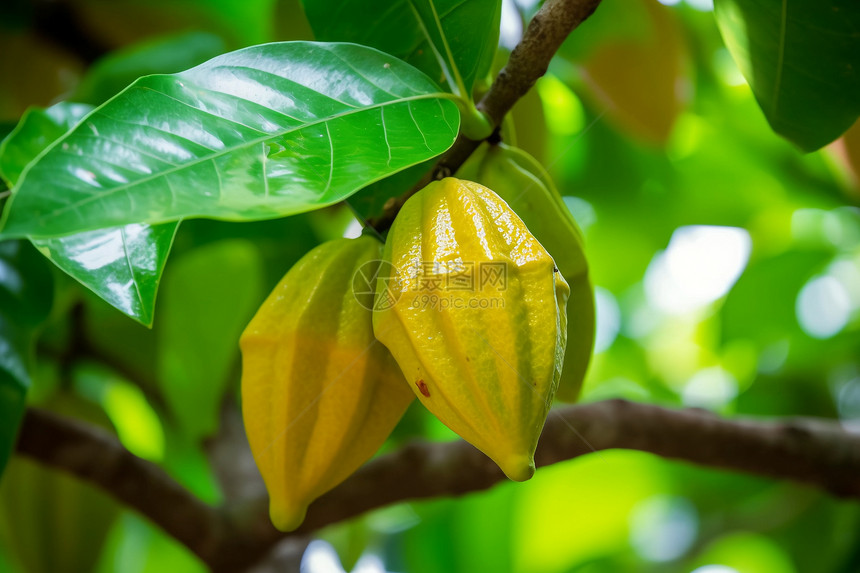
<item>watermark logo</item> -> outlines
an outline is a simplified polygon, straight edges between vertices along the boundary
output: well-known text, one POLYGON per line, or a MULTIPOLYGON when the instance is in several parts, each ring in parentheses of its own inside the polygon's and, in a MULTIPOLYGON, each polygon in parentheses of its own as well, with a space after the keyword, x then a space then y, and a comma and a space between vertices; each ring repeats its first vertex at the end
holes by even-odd
POLYGON ((399 290, 391 289, 391 283, 397 275, 397 271, 390 262, 383 260, 371 260, 361 265, 355 272, 353 276, 353 295, 360 305, 367 310, 386 310, 394 306, 397 301, 399 290), (377 283, 379 283, 379 293, 377 296, 377 283))

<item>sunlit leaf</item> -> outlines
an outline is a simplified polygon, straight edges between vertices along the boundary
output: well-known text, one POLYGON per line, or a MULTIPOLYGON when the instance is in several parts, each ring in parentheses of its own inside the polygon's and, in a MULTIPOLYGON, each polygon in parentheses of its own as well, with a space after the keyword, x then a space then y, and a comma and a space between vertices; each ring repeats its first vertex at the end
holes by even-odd
POLYGON ((697 564, 706 565, 722 565, 728 570, 736 571, 740 573, 794 573, 796 570, 785 550, 768 537, 752 533, 736 533, 721 537, 709 545, 696 560, 697 564))
POLYGON ((165 278, 158 328, 159 384, 173 415, 184 432, 192 438, 205 437, 217 431, 221 401, 231 370, 238 363, 238 341, 240 333, 250 319, 263 294, 261 260, 253 244, 242 239, 217 242, 194 250, 175 261, 165 278))
POLYGON ((123 446, 139 457, 153 461, 162 461, 165 448, 165 437, 160 419, 139 387, 123 378, 120 374, 102 365, 85 363, 73 372, 75 390, 93 401, 101 404, 110 419, 123 446))
POLYGON ((519 147, 540 161, 546 160, 548 137, 547 112, 544 108, 539 91, 535 88, 527 92, 513 107, 509 116, 513 125, 514 137, 506 141, 510 144, 519 147))
POLYGON ((514 570, 525 572, 561 572, 573 570, 573 566, 612 552, 623 550, 629 543, 630 527, 628 515, 637 504, 653 495, 662 493, 666 487, 665 471, 658 461, 638 452, 609 451, 583 457, 571 462, 540 469, 526 487, 516 490, 513 521, 516 525, 512 540, 514 570))
POLYGON ((715 0, 715 13, 725 43, 751 87, 764 113, 774 130, 807 151, 815 150, 834 140, 851 126, 860 114, 860 31, 860 4, 851 0, 715 0))
POLYGON ((380 9, 379 4, 368 0, 305 0, 305 10, 317 39, 324 41, 348 41, 371 46, 409 62, 454 93, 466 99, 470 97, 474 83, 487 73, 497 46, 500 26, 501 0, 393 0, 380 9))
POLYGON ((227 54, 180 74, 144 77, 91 114, 71 132, 60 139, 23 173, 6 214, 5 235, 43 238, 133 223, 163 223, 190 217, 248 220, 274 218, 317 208, 340 201, 367 184, 444 152, 453 142, 459 126, 457 107, 427 77, 408 65, 371 48, 347 44, 288 42, 254 47, 227 54))
MULTIPOLYGON (((92 231, 54 239, 33 239, 33 243, 42 253, 64 271, 121 311, 144 324, 151 325, 158 282, 169 252, 178 222, 153 226, 136 224, 92 231)), ((0 145, 0 175, 12 185, 16 183, 27 165, 51 144, 76 125, 93 108, 87 104, 61 103, 46 109, 30 108, 16 128, 0 145)))

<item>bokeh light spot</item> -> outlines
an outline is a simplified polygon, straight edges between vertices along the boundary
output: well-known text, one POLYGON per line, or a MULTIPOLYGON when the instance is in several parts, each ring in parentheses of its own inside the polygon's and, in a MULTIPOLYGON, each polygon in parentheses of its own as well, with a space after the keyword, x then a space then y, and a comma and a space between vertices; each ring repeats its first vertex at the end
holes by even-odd
POLYGON ((689 550, 696 538, 698 530, 698 517, 694 506, 686 498, 659 495, 640 502, 631 512, 631 543, 638 554, 649 561, 658 562, 672 561, 682 556, 689 550))
POLYGON ((826 275, 813 278, 801 289, 796 302, 796 315, 802 329, 809 335, 815 338, 824 339, 832 337, 841 331, 847 324, 852 310, 851 299, 842 284, 833 276, 826 275))
POLYGON ((733 376, 718 366, 698 371, 687 383, 682 390, 682 400, 686 406, 710 409, 718 409, 724 406, 734 399, 738 393, 738 382, 733 376))
POLYGON ((580 132, 585 127, 586 121, 584 108, 580 100, 570 88, 553 75, 547 75, 538 80, 537 87, 541 100, 545 108, 546 116, 554 120, 547 122, 547 127, 555 134, 561 136, 569 136, 580 132))
POLYGON ((606 350, 612 345, 616 338, 621 325, 621 312, 618 304, 614 296, 607 290, 600 287, 595 287, 596 323, 596 328, 594 354, 597 354, 606 350))
POLYGON ((752 244, 749 233, 744 229, 733 227, 703 226, 688 226, 679 228, 674 232, 666 250, 657 254, 646 271, 645 282, 646 295, 652 305, 669 314, 684 314, 698 309, 724 296, 739 278, 748 261, 752 244))

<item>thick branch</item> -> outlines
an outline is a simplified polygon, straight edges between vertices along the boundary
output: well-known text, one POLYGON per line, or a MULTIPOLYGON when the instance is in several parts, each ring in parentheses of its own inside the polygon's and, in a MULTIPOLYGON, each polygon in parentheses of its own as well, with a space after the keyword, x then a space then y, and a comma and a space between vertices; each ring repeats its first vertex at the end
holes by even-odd
MULTIPOLYGON (((843 497, 860 498, 860 435, 846 432, 838 423, 815 419, 790 419, 777 422, 723 419, 702 410, 676 410, 618 400, 555 409, 547 421, 536 456, 537 466, 545 466, 597 451, 616 448, 638 450, 712 467, 807 483, 843 497)), ((358 515, 372 509, 404 500, 452 496, 486 489, 506 479, 496 465, 467 443, 459 442, 442 444, 414 443, 393 454, 374 460, 340 486, 313 504, 299 532, 308 532, 358 515)), ((268 521, 265 504, 262 499, 243 519, 259 524, 254 529, 254 543, 266 546, 283 535, 261 524, 268 521)))
POLYGON ((16 452, 70 473, 102 488, 118 500, 151 520, 206 561, 207 556, 214 552, 222 537, 221 527, 224 521, 216 509, 206 505, 174 480, 157 465, 137 457, 124 448, 113 436, 101 429, 40 410, 31 408, 27 412, 21 427, 16 452))
MULTIPOLYGON (((541 467, 595 451, 617 448, 639 450, 707 466, 802 482, 844 497, 860 498, 860 435, 845 431, 837 422, 800 418, 775 421, 727 420, 701 410, 673 410, 651 405, 614 400, 557 409, 548 418, 535 459, 541 467)), ((32 409, 25 419, 17 451, 98 484, 188 546, 215 571, 241 571, 267 554, 285 536, 270 525, 265 499, 235 506, 221 513, 198 501, 157 467, 130 454, 109 435, 32 409)), ((373 461, 312 505, 305 523, 295 534, 301 535, 385 505, 405 500, 460 495, 489 488, 505 478, 488 458, 463 441, 443 444, 416 443, 373 461)))
MULTIPOLYGON (((534 16, 525 31, 522 39, 512 52, 508 62, 496 78, 488 91, 478 103, 477 108, 486 114, 494 126, 498 127, 504 117, 521 97, 525 95, 538 79, 545 74, 551 59, 568 35, 595 11, 601 0, 548 0, 534 16)), ((455 173, 482 142, 472 140, 460 135, 453 145, 427 174, 408 192, 387 204, 382 214, 369 223, 379 232, 388 228, 407 199, 432 181, 455 173)))

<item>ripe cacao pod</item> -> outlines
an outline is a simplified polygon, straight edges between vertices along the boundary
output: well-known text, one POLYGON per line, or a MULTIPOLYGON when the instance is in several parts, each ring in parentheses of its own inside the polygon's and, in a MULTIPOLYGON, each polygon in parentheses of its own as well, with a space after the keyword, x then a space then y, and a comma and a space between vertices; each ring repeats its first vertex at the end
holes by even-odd
POLYGON ((284 531, 294 530, 303 520, 309 503, 340 483, 378 450, 413 399, 400 371, 387 349, 374 338, 372 328, 373 283, 365 280, 364 293, 353 288, 354 275, 358 278, 374 276, 379 264, 381 245, 375 238, 365 236, 357 239, 339 239, 317 246, 293 266, 267 298, 245 330, 240 341, 243 360, 242 383, 243 417, 251 448, 270 495, 270 515, 274 525, 284 531))
POLYGON ((428 185, 405 203, 391 227, 384 251, 384 260, 392 264, 381 271, 377 284, 377 305, 373 318, 375 336, 389 348, 420 401, 445 424, 494 460, 511 480, 521 481, 530 478, 534 471, 533 454, 557 385, 565 347, 564 310, 569 287, 554 267, 554 261, 512 210, 490 189, 469 181, 447 178, 428 185))
POLYGON ((488 147, 464 165, 457 175, 473 180, 494 190, 517 214, 540 242, 549 252, 570 287, 570 295, 567 305, 567 345, 562 373, 556 398, 570 403, 578 398, 593 350, 595 331, 595 310, 593 290, 589 277, 582 233, 549 176, 538 162, 523 150, 502 143, 488 147))
MULTIPOLYGON (((120 512, 119 504, 99 489, 59 470, 47 467, 25 458, 13 457, 4 472, 0 489, 0 533, 3 543, 25 573, 89 573, 95 569, 109 532, 120 512)), ((103 411, 95 404, 73 393, 62 391, 38 406, 60 415, 77 419, 113 431, 113 426, 103 411)))

